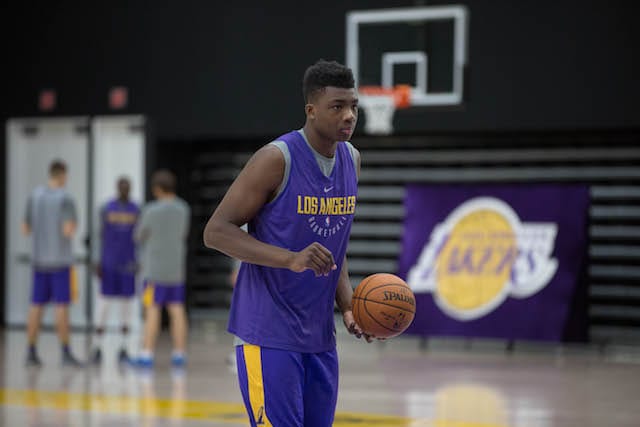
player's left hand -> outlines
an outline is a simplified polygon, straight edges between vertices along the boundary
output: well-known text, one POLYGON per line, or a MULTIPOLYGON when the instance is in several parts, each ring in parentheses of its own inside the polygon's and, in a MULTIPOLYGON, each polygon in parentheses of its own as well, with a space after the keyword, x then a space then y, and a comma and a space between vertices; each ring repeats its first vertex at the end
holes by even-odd
POLYGON ((375 337, 364 333, 360 327, 355 321, 352 310, 348 310, 343 313, 343 321, 345 326, 351 335, 355 335, 357 339, 364 337, 368 343, 371 343, 375 337))

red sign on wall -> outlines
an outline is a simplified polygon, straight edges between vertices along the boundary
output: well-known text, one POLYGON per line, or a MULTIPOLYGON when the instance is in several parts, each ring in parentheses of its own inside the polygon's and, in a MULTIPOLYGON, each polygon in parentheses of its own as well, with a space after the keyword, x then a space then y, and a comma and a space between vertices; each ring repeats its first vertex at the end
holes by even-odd
POLYGON ((40 111, 47 112, 54 110, 56 108, 57 98, 56 91, 52 89, 47 89, 41 91, 39 95, 38 103, 38 107, 40 111))
POLYGON ((121 86, 117 86, 111 88, 109 92, 109 107, 114 110, 120 110, 126 108, 128 103, 128 88, 121 86))

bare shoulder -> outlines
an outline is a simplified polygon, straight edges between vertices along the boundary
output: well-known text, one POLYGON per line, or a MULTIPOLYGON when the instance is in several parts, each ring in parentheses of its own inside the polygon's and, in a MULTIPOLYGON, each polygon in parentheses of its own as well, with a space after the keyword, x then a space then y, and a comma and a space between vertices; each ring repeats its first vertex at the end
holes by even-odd
POLYGON ((265 145, 255 152, 249 161, 247 165, 253 162, 258 162, 267 166, 275 167, 279 165, 284 166, 285 161, 284 156, 281 149, 274 144, 269 143, 265 145))
POLYGON ((265 186, 275 189, 282 179, 285 167, 285 160, 284 155, 280 149, 273 144, 266 144, 254 153, 245 166, 241 174, 253 181, 258 180, 265 186))

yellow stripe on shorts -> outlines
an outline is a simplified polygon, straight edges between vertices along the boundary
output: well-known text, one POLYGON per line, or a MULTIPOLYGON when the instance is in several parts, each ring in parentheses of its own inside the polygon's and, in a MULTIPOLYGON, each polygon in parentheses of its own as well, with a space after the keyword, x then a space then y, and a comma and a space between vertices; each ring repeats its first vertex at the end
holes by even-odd
POLYGON ((143 296, 142 299, 143 305, 146 307, 150 307, 153 305, 154 301, 154 284, 150 283, 148 283, 144 290, 143 296))
POLYGON ((70 302, 74 304, 77 300, 78 296, 78 287, 77 272, 75 268, 70 266, 69 270, 70 290, 70 302))
POLYGON ((261 351, 259 346, 244 344, 243 349, 248 381, 248 386, 249 398, 252 412, 257 425, 267 427, 273 427, 267 416, 265 408, 265 400, 261 361, 261 351))

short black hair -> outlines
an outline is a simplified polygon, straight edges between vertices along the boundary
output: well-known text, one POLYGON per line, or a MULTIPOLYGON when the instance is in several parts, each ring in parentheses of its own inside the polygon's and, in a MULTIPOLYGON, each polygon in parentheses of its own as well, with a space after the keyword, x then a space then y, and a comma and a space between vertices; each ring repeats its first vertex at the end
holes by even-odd
POLYGON ((353 74, 351 69, 335 61, 328 61, 321 59, 314 64, 307 68, 304 74, 303 83, 303 94, 305 103, 309 103, 311 98, 318 92, 329 86, 341 88, 354 88, 355 84, 353 74))
POLYGON ((166 169, 162 169, 155 172, 152 176, 151 182, 152 188, 157 187, 166 193, 175 193, 176 189, 176 178, 174 174, 170 171, 166 169))
POLYGON ((49 168, 49 176, 52 177, 56 177, 61 175, 62 174, 66 173, 67 169, 67 167, 64 161, 58 159, 51 161, 49 168))

